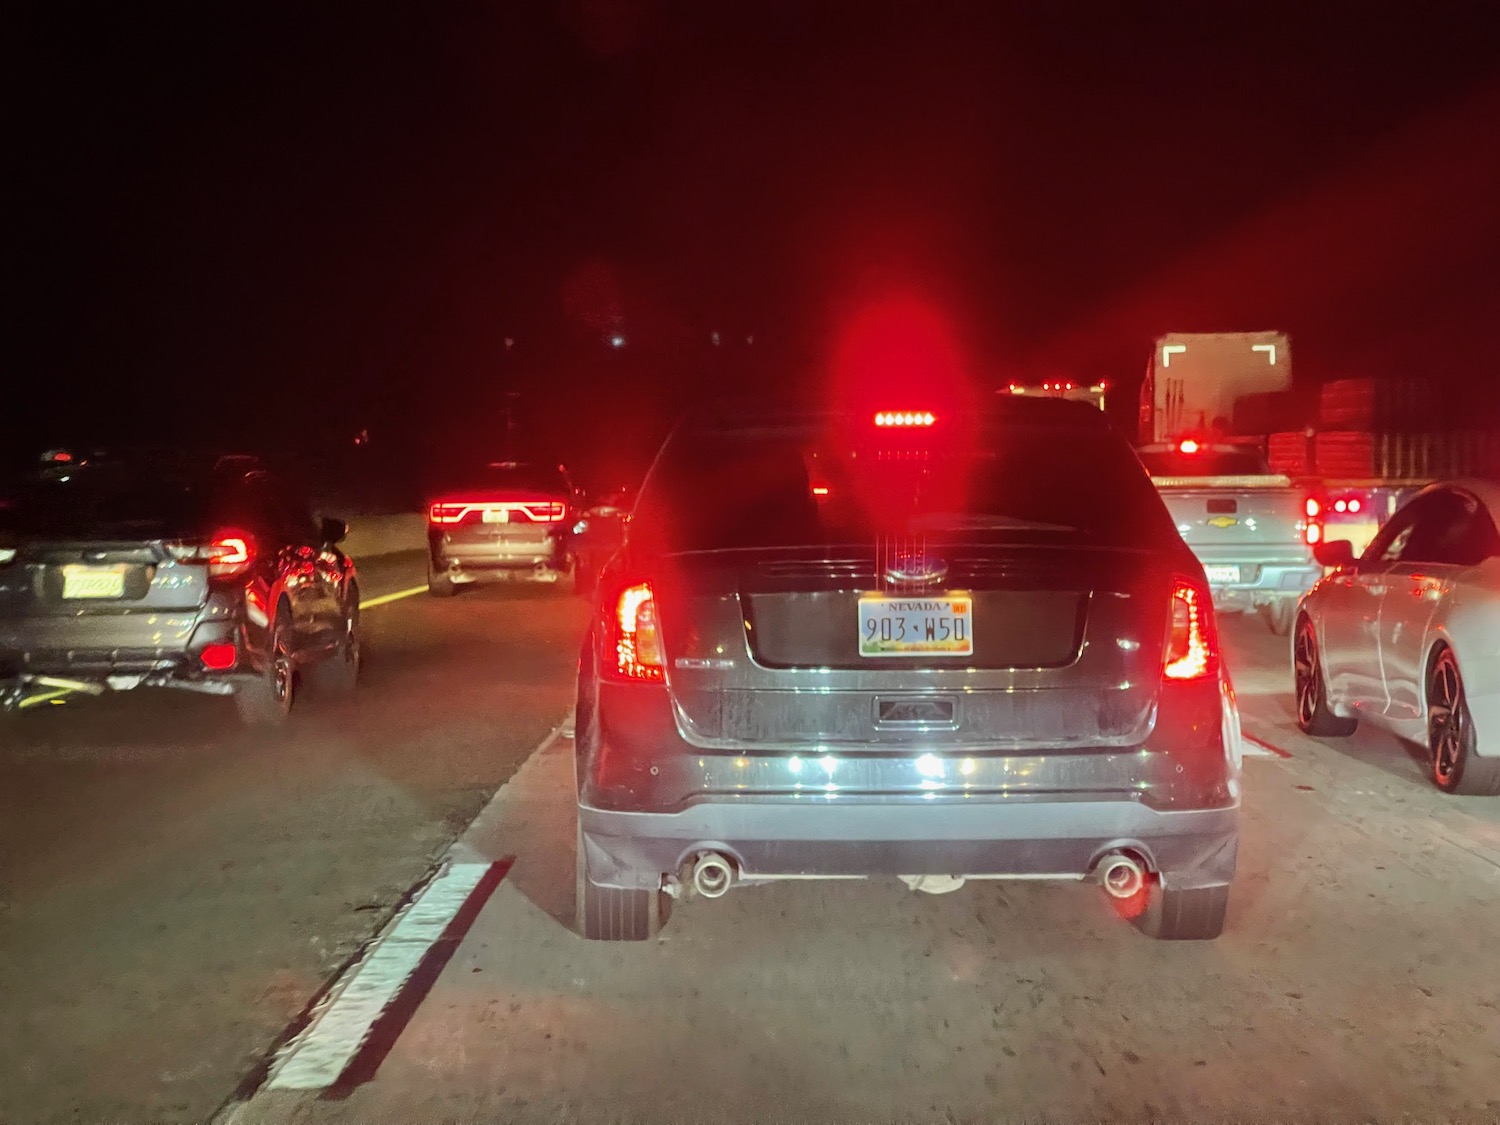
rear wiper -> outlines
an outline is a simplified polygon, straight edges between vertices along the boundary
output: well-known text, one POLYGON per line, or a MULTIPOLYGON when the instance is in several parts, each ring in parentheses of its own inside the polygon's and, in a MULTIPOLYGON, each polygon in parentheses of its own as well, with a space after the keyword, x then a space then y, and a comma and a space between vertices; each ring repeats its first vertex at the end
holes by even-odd
POLYGON ((911 531, 965 530, 1036 531, 1055 533, 1076 533, 1078 529, 1072 526, 1026 520, 1002 516, 939 512, 913 518, 909 524, 911 531))

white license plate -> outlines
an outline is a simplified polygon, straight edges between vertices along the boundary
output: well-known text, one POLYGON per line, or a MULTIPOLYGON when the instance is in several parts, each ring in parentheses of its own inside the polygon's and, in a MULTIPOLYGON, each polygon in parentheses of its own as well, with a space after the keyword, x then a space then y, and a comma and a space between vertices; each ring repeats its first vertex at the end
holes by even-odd
POLYGON ((895 657, 919 655, 966 656, 974 654, 972 600, 969 595, 949 595, 934 597, 866 594, 859 597, 859 650, 862 657, 895 657))
POLYGON ((1221 566, 1205 566, 1205 577, 1209 583, 1238 583, 1240 579, 1240 568, 1236 566, 1221 566))
POLYGON ((485 508, 482 512, 482 522, 490 524, 501 524, 509 522, 509 511, 503 508, 497 509, 485 508))
POLYGON ((124 596, 125 569, 121 567, 94 567, 79 565, 68 565, 63 567, 63 598, 68 599, 101 598, 119 598, 124 596))

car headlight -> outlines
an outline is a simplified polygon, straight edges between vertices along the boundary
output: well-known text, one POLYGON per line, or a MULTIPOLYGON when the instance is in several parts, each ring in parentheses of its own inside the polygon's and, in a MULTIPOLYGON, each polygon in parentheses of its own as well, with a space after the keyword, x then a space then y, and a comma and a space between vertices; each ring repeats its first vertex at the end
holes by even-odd
POLYGON ((17 555, 17 549, 0 547, 0 566, 6 565, 14 561, 17 555))

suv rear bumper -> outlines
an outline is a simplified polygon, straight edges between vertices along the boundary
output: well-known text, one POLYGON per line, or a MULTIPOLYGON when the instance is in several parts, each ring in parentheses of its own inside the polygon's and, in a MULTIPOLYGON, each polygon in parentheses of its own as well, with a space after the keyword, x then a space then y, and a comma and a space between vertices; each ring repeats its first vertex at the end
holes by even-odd
POLYGON ((733 859, 744 882, 785 878, 942 874, 969 877, 1082 879, 1088 876, 1104 855, 1117 849, 1136 852, 1169 888, 1228 885, 1234 874, 1238 832, 1238 803, 1221 808, 1159 811, 1127 798, 1096 800, 929 800, 849 801, 810 794, 806 800, 711 800, 674 812, 622 812, 580 805, 579 815, 591 878, 600 886, 653 887, 699 852, 716 851, 733 859))
POLYGON ((122 677, 214 677, 203 669, 200 658, 204 647, 218 643, 236 643, 243 654, 244 646, 238 623, 232 620, 202 621, 200 612, 181 614, 134 614, 82 619, 21 618, 0 624, 0 678, 54 677, 101 683, 122 677))
POLYGON ((534 538, 478 540, 434 535, 431 547, 433 571, 447 574, 455 583, 478 582, 537 576, 545 572, 552 578, 566 569, 568 560, 567 546, 560 537, 550 535, 544 540, 534 538))

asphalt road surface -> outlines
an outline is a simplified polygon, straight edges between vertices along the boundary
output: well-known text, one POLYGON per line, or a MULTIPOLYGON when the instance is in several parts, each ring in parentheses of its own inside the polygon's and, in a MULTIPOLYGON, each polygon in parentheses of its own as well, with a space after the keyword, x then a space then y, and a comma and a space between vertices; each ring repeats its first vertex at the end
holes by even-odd
MULTIPOLYGON (((478 589, 448 601, 412 596, 369 609, 367 683, 353 701, 304 700, 287 731, 271 735, 242 730, 225 700, 166 693, 44 702, 13 718, 0 739, 0 1122, 555 1122, 1206 1121, 1500 1121, 1500 800, 1443 797, 1428 785, 1411 751, 1377 731, 1316 743, 1291 725, 1287 645, 1250 618, 1223 626, 1248 733, 1273 748, 1247 760, 1240 866, 1226 935, 1214 943, 1153 943, 1120 921, 1092 886, 978 883, 944 895, 915 894, 897 882, 777 884, 680 906, 654 943, 586 944, 572 934, 573 832, 566 719, 584 607, 562 588, 478 589)), ((367 599, 420 582, 420 558, 392 558, 362 567, 367 599)))

